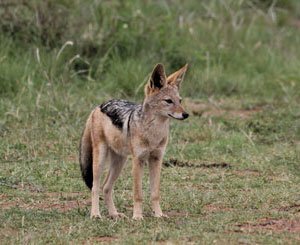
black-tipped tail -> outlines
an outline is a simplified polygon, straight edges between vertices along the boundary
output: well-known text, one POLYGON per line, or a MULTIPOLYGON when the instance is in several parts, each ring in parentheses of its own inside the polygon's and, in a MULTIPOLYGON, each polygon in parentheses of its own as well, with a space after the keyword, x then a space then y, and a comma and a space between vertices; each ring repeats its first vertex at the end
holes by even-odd
POLYGON ((93 171, 92 167, 93 163, 92 146, 91 139, 89 132, 88 133, 86 128, 83 133, 80 141, 79 154, 79 159, 82 176, 86 184, 89 189, 92 189, 93 181, 93 171))

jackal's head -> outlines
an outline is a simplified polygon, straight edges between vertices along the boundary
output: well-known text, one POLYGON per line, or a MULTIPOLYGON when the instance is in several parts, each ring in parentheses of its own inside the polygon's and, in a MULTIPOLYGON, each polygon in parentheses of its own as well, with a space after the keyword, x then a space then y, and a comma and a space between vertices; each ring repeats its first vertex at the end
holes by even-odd
POLYGON ((185 73, 187 69, 187 64, 180 69, 167 77, 166 76, 164 68, 162 64, 157 64, 154 69, 152 73, 148 82, 145 87, 145 94, 144 107, 154 113, 160 116, 165 117, 173 118, 181 120, 188 118, 189 114, 185 110, 181 104, 181 98, 179 92, 180 85, 184 77, 185 73))

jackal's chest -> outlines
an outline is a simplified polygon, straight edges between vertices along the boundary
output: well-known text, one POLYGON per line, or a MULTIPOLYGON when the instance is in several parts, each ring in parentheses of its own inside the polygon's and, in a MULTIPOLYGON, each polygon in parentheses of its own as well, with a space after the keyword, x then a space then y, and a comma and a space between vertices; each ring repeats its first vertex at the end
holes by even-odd
POLYGON ((144 132, 146 133, 142 134, 139 141, 140 145, 147 147, 151 150, 153 150, 164 146, 166 142, 168 135, 169 134, 165 131, 155 130, 157 131, 148 132, 144 132))
POLYGON ((168 137, 168 129, 167 127, 165 128, 156 128, 156 130, 141 130, 134 135, 131 139, 131 153, 137 157, 142 158, 148 158, 151 154, 153 152, 157 151, 164 152, 167 143, 168 137))

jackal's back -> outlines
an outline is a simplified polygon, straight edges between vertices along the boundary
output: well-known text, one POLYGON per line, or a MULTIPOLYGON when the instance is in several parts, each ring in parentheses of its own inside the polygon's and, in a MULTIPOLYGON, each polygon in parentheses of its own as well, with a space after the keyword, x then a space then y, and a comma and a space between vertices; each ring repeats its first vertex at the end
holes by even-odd
POLYGON ((121 130, 123 130, 125 126, 129 130, 128 126, 133 115, 137 113, 141 110, 142 106, 140 104, 136 104, 132 102, 124 100, 119 100, 113 99, 100 105, 101 112, 105 114, 109 117, 113 124, 115 126, 121 130))

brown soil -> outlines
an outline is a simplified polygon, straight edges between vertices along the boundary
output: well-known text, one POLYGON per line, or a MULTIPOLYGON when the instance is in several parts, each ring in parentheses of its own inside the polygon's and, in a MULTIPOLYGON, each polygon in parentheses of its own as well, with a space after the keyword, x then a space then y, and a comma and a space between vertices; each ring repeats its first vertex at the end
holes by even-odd
POLYGON ((174 158, 170 158, 170 159, 164 161, 163 164, 166 167, 184 167, 201 168, 231 168, 231 166, 230 164, 225 162, 215 163, 195 163, 187 161, 181 161, 179 160, 174 158))
POLYGON ((28 210, 35 209, 46 210, 48 211, 53 210, 57 210, 61 212, 65 212, 69 211, 73 209, 85 208, 90 206, 90 200, 85 198, 87 197, 80 196, 80 193, 64 193, 53 192, 49 193, 43 193, 39 195, 33 195, 32 198, 14 198, 13 200, 7 195, 1 195, 0 208, 5 209, 9 209, 13 207, 17 207, 28 210))
POLYGON ((189 99, 188 98, 185 102, 185 106, 189 112, 196 116, 200 116, 206 118, 217 116, 216 117, 222 116, 227 117, 236 117, 246 119, 261 111, 262 111, 263 107, 259 106, 249 109, 235 109, 223 108, 222 106, 223 102, 222 101, 218 101, 214 103, 206 103, 189 99))
POLYGON ((244 170, 236 170, 232 171, 232 173, 238 176, 244 177, 251 176, 260 176, 260 172, 257 170, 246 169, 244 170))
POLYGON ((238 229, 237 232, 245 232, 250 233, 260 231, 262 230, 269 231, 276 233, 285 232, 295 233, 299 233, 300 231, 300 219, 289 220, 287 219, 276 219, 264 218, 255 223, 249 223, 241 224, 237 225, 238 229))
POLYGON ((13 237, 17 236, 19 231, 17 229, 8 227, 3 227, 5 228, 1 228, 0 231, 0 242, 1 240, 1 236, 2 238, 5 237, 13 237))
POLYGON ((286 206, 282 207, 277 210, 282 211, 283 211, 295 213, 299 213, 300 211, 300 204, 292 204, 294 205, 286 206))

